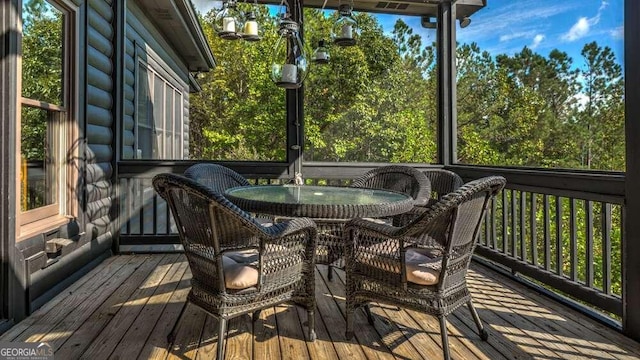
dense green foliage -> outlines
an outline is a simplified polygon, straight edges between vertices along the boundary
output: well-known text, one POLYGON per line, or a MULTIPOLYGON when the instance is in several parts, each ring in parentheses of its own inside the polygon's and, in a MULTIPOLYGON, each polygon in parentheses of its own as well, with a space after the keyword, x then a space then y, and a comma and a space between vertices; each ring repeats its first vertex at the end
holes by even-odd
MULTIPOLYGON (((584 68, 575 68, 574 60, 561 50, 553 50, 546 57, 526 47, 514 55, 491 54, 479 48, 477 44, 460 44, 458 48, 458 162, 473 164, 609 170, 624 170, 624 107, 622 70, 610 49, 594 42, 585 45, 582 52, 584 68)), ((305 84, 305 158, 311 161, 436 162, 437 116, 437 83, 435 61, 435 44, 423 44, 423 39, 400 19, 391 33, 385 33, 375 17, 364 12, 356 15, 362 33, 355 47, 330 46, 331 58, 330 64, 313 66, 305 84)), ((264 30, 264 39, 258 43, 220 40, 212 30, 213 14, 206 15, 202 21, 219 66, 201 80, 204 91, 192 97, 192 156, 196 158, 250 160, 285 160, 284 92, 271 83, 269 76, 271 49, 276 39, 277 20, 262 7, 259 20, 264 30)), ((305 36, 309 54, 319 39, 327 38, 335 15, 327 16, 317 9, 305 9, 305 36)))

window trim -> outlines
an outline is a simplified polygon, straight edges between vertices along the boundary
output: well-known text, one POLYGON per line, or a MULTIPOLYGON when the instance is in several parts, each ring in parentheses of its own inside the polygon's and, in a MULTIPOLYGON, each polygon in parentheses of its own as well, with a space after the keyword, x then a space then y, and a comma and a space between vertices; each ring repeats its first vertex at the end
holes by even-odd
MULTIPOLYGON (((160 57, 148 47, 144 48, 138 43, 134 42, 134 57, 135 61, 134 76, 134 131, 133 160, 183 160, 186 154, 185 149, 185 138, 184 111, 180 111, 180 118, 176 120, 175 118, 170 131, 175 138, 175 127, 176 121, 179 125, 181 134, 178 155, 167 158, 164 154, 158 158, 150 158, 138 157, 138 150, 141 149, 138 129, 140 125, 138 107, 138 96, 141 84, 138 80, 141 67, 144 67, 147 73, 147 81, 149 97, 153 99, 155 92, 155 77, 162 79, 163 83, 173 89, 175 94, 176 91, 180 93, 180 98, 179 107, 183 110, 185 98, 185 92, 188 88, 187 83, 181 79, 173 70, 164 65, 160 57), (152 85, 148 82, 152 77, 154 80, 152 85)), ((162 110, 163 124, 161 131, 163 137, 162 148, 163 154, 166 150, 164 143, 166 140, 167 125, 166 120, 166 108, 163 106, 162 110)), ((154 136, 154 140, 157 144, 158 131, 156 127, 155 117, 151 125, 154 136)), ((166 86, 164 85, 163 102, 165 106, 167 97, 166 90, 166 86)), ((172 113, 175 116, 175 106, 172 113)), ((156 109, 152 108, 147 110, 153 111, 156 109)), ((175 145, 172 150, 175 154, 175 145)))
MULTIPOLYGON (((62 105, 56 105, 20 96, 22 92, 22 56, 18 56, 16 90, 18 95, 16 99, 16 124, 16 134, 17 138, 15 159, 17 171, 16 182, 16 241, 23 240, 33 235, 59 226, 78 216, 79 207, 78 200, 78 193, 83 190, 76 188, 78 182, 81 157, 81 149, 78 98, 80 72, 79 68, 80 60, 79 42, 80 34, 79 7, 69 0, 46 0, 48 4, 54 7, 62 13, 64 18, 63 41, 63 55, 62 105), (21 110, 25 106, 51 111, 55 111, 60 114, 56 131, 58 145, 56 154, 55 171, 58 177, 55 191, 57 192, 56 200, 53 204, 26 211, 21 211, 21 176, 22 172, 21 161, 21 110)), ((22 36, 19 37, 19 50, 22 54, 22 36)), ((22 30, 22 13, 18 26, 22 30)))

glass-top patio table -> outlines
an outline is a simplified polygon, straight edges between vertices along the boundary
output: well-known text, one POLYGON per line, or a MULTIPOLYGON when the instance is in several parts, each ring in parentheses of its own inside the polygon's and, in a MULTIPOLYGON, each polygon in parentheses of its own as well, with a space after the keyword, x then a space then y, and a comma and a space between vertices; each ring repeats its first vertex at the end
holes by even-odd
MULTIPOLYGON (((256 213, 273 215, 283 217, 308 217, 313 219, 318 227, 318 235, 316 249, 316 262, 321 264, 338 265, 343 253, 342 227, 348 219, 357 218, 383 218, 408 212, 413 206, 413 198, 402 193, 384 190, 342 187, 297 185, 262 185, 255 186, 238 187, 229 189, 224 193, 229 200, 244 210, 256 213)), ((329 279, 332 273, 329 268, 329 279)))
POLYGON ((359 217, 387 217, 404 213, 410 210, 413 205, 413 200, 410 196, 397 192, 384 190, 342 187, 297 185, 262 185, 231 188, 224 193, 229 200, 244 210, 252 212, 279 216, 294 217, 307 217, 325 219, 349 219, 359 217))

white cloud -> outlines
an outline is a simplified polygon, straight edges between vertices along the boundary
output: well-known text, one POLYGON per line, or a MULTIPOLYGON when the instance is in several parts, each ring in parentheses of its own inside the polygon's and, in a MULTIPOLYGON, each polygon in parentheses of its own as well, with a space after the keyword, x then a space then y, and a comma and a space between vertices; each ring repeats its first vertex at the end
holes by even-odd
POLYGON ((561 40, 570 42, 575 41, 588 35, 592 26, 596 25, 600 22, 601 14, 609 5, 608 1, 604 0, 601 3, 596 15, 590 18, 584 17, 580 17, 576 23, 571 27, 569 31, 561 36, 561 40))
POLYGON ((520 0, 516 1, 508 1, 506 5, 502 5, 491 7, 492 2, 488 2, 491 11, 486 12, 480 11, 472 16, 473 20, 472 25, 464 29, 460 29, 457 33, 458 40, 462 42, 477 42, 496 38, 498 34, 507 34, 500 37, 502 42, 517 38, 531 38, 548 26, 544 20, 557 15, 565 13, 574 9, 577 5, 574 3, 561 3, 550 5, 547 2, 543 3, 539 0, 520 0), (520 33, 526 33, 526 36, 521 36, 520 33))
POLYGON ((217 9, 221 8, 221 1, 201 0, 192 0, 192 2, 194 6, 197 11, 203 14, 205 14, 214 8, 217 9))
POLYGON ((537 34, 534 38, 532 43, 530 46, 531 49, 536 49, 544 39, 546 37, 542 34, 537 34))
POLYGON ((587 35, 589 31, 590 27, 590 20, 585 17, 581 17, 571 28, 568 32, 562 35, 562 40, 571 42, 579 39, 587 35))
POLYGON ((614 38, 615 39, 624 39, 624 27, 622 26, 617 27, 617 28, 610 30, 609 31, 610 36, 614 38))
POLYGON ((516 39, 523 38, 529 38, 532 36, 537 32, 533 31, 524 31, 522 32, 518 32, 502 35, 500 36, 499 40, 500 42, 504 42, 516 39))

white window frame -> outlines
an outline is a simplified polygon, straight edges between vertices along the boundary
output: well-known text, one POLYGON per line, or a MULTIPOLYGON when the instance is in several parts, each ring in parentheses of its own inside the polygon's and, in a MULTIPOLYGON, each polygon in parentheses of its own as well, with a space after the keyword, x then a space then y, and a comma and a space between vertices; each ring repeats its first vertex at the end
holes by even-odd
MULTIPOLYGON (((73 162, 79 161, 80 155, 78 98, 79 80, 79 55, 78 42, 80 30, 80 26, 78 6, 67 0, 44 0, 63 14, 64 21, 63 40, 63 92, 62 105, 49 104, 41 101, 22 97, 22 56, 18 56, 17 69, 17 126, 16 161, 18 172, 16 179, 16 209, 18 209, 16 223, 16 240, 20 241, 42 232, 56 228, 69 221, 69 218, 77 217, 78 209, 77 192, 82 190, 76 188, 79 164, 73 162), (54 175, 58 179, 55 188, 55 200, 52 204, 25 211, 21 211, 22 188, 21 177, 24 170, 21 165, 21 109, 25 106, 44 110, 57 115, 57 124, 54 129, 56 146, 53 155, 55 160, 54 175)), ((22 32, 22 20, 18 26, 22 32)))
POLYGON ((135 70, 134 133, 134 158, 139 159, 168 160, 183 159, 185 155, 184 146, 185 141, 184 124, 184 85, 174 73, 168 69, 150 49, 144 49, 136 44, 135 51, 136 66, 135 70), (152 154, 144 154, 140 132, 141 127, 148 127, 141 121, 139 109, 140 94, 141 90, 140 76, 142 69, 147 72, 146 85, 147 93, 151 104, 145 113, 152 118, 151 129, 153 135, 152 154), (162 82, 161 109, 157 106, 156 101, 157 90, 156 86, 158 79, 162 82), (171 89, 171 109, 167 107, 167 91, 171 89), (167 146, 167 139, 173 139, 171 147, 167 146))

